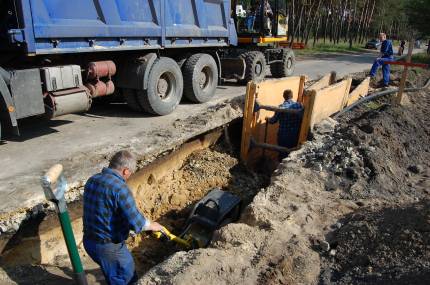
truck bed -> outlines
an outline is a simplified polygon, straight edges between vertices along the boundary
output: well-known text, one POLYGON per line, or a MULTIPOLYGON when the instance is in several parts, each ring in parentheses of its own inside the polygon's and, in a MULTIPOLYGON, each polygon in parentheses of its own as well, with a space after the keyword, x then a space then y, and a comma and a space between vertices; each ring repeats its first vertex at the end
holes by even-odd
POLYGON ((230 18, 230 0, 224 0, 75 0, 71 1, 61 0, 8 0, 14 2, 9 7, 18 7, 9 11, 12 16, 7 28, 2 30, 0 38, 0 46, 6 46, 1 43, 8 40, 16 50, 30 54, 72 53, 117 50, 131 50, 194 47, 214 47, 232 45, 237 43, 236 33, 233 22, 230 18))

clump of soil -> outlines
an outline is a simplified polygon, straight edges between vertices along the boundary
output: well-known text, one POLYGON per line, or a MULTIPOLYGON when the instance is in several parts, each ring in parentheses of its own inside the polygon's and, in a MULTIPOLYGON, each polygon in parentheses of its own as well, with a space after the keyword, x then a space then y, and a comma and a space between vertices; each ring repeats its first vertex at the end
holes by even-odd
POLYGON ((430 106, 430 98, 424 90, 406 96, 408 102, 402 106, 396 106, 390 105, 390 98, 386 98, 363 105, 339 119, 339 124, 333 123, 327 126, 327 122, 315 129, 319 139, 309 143, 310 147, 306 151, 304 157, 299 158, 304 162, 305 166, 320 171, 326 171, 329 175, 326 184, 326 190, 330 191, 341 190, 341 198, 354 200, 378 198, 395 202, 401 197, 410 201, 428 196, 428 183, 430 160, 430 145, 426 142, 430 141, 428 110, 430 106), (327 127, 335 132, 325 133, 327 127))
MULTIPOLYGON (((345 216, 325 232, 329 246, 323 250, 319 249, 322 259, 320 284, 430 284, 430 185, 429 181, 430 169, 430 132, 428 112, 430 101, 428 90, 406 94, 402 106, 394 106, 388 97, 361 106, 341 117, 338 124, 323 124, 316 134, 323 142, 312 142, 303 160, 306 166, 327 173, 328 178, 325 184, 326 191, 337 193, 341 199, 353 200, 362 208, 345 216), (324 134, 325 129, 332 127, 334 134, 324 134)), ((409 85, 422 84, 424 80, 420 78, 409 85)), ((428 79, 430 74, 424 73, 428 79)))
POLYGON ((422 202, 392 207, 383 208, 379 210, 364 209, 352 214, 347 215, 342 221, 344 225, 334 233, 334 238, 329 241, 333 248, 332 255, 324 255, 325 268, 322 269, 321 284, 430 284, 430 199, 422 202))

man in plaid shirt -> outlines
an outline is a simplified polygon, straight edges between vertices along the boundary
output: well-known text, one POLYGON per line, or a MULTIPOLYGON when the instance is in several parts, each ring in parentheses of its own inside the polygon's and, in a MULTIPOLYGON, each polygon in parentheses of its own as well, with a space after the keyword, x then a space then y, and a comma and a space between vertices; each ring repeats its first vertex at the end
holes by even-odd
MULTIPOLYGON (((283 94, 284 100, 285 100, 283 104, 279 105, 279 108, 283 109, 287 109, 302 110, 298 113, 287 113, 275 112, 275 115, 269 119, 269 123, 272 124, 279 122, 278 137, 278 145, 284 147, 289 148, 293 148, 297 146, 299 133, 302 119, 303 115, 303 107, 300 103, 292 101, 293 95, 291 90, 285 90, 283 94)), ((286 156, 286 154, 280 154, 281 159, 286 156)))
POLYGON ((126 183, 126 181, 136 169, 136 160, 130 152, 126 151, 120 151, 113 156, 111 160, 108 168, 104 168, 101 173, 94 175, 87 181, 84 191, 84 212, 83 216, 84 234, 84 245, 85 249, 89 255, 101 268, 108 284, 134 284, 137 280, 137 275, 135 271, 134 261, 125 243, 131 229, 136 233, 144 231, 162 231, 162 226, 155 222, 151 222, 142 215, 137 208, 131 192, 126 183))

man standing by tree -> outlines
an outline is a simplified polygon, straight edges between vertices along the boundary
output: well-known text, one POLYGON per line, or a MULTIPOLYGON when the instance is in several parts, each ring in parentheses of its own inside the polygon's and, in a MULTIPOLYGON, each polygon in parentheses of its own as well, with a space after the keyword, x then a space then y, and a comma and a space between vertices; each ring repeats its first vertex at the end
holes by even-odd
POLYGON ((430 38, 427 45, 427 54, 430 55, 430 38))
POLYGON ((400 44, 400 46, 398 52, 398 56, 402 56, 404 52, 406 41, 404 40, 402 40, 400 44))
POLYGON ((370 74, 371 77, 375 77, 378 69, 381 65, 382 66, 383 76, 383 84, 384 88, 389 86, 390 76, 390 65, 388 64, 383 64, 386 62, 393 61, 393 51, 392 42, 388 40, 387 41, 386 34, 384 33, 380 33, 379 38, 382 43, 381 46, 380 53, 380 57, 379 57, 375 60, 371 69, 370 74))

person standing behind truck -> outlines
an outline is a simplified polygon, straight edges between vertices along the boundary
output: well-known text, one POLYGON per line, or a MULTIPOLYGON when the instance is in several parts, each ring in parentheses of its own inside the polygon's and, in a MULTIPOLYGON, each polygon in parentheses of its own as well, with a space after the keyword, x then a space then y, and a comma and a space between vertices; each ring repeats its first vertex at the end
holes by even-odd
POLYGON ((383 84, 384 88, 389 86, 390 76, 390 65, 388 64, 383 64, 386 62, 393 61, 393 51, 392 42, 388 40, 387 41, 386 34, 384 33, 380 33, 379 38, 381 42, 382 42, 380 51, 380 55, 374 62, 371 69, 370 74, 371 77, 374 78, 380 66, 382 66, 383 76, 383 84))
POLYGON ((84 212, 83 216, 84 236, 83 242, 85 250, 89 255, 101 268, 105 277, 106 281, 109 285, 120 285, 134 284, 138 280, 133 259, 125 243, 131 229, 136 233, 144 231, 162 231, 162 226, 155 222, 151 222, 142 215, 138 210, 131 192, 126 183, 126 181, 136 169, 136 161, 133 155, 127 151, 120 151, 115 154, 110 161, 109 168, 103 168, 102 172, 91 177, 87 182, 84 189, 84 212))
POLYGON ((262 20, 263 27, 263 31, 266 36, 270 36, 271 34, 272 26, 271 22, 273 17, 273 13, 272 9, 268 0, 261 0, 258 6, 258 8, 256 12, 256 20, 259 24, 262 20))
MULTIPOLYGON (((277 136, 278 145, 287 148, 293 148, 297 146, 298 142, 299 135, 303 112, 293 113, 287 113, 275 112, 275 115, 271 118, 266 118, 270 124, 274 124, 279 122, 278 137, 277 136)), ((279 109, 285 109, 303 111, 303 107, 301 103, 293 101, 293 92, 290 90, 285 90, 283 94, 284 100, 285 100, 283 104, 279 105, 279 109)), ((285 158, 289 153, 281 153, 279 157, 281 159, 285 158)))

